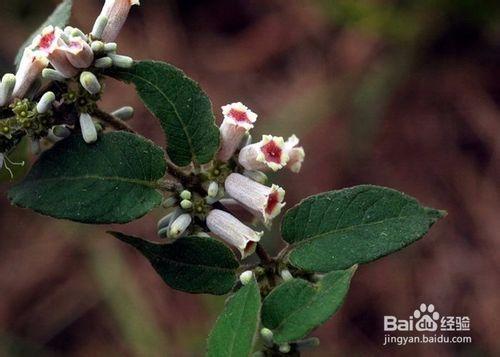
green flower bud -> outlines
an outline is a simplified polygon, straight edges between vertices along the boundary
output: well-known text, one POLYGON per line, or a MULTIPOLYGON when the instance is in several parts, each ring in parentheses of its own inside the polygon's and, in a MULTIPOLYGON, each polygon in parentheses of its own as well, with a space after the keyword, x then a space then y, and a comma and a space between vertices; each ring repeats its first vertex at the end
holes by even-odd
POLYGON ((98 68, 104 69, 106 68, 110 68, 113 64, 113 62, 110 57, 104 57, 97 59, 94 63, 95 67, 98 68))
POLYGON ((80 78, 80 82, 83 88, 93 95, 98 94, 101 90, 101 86, 97 78, 92 72, 85 71, 81 73, 80 78))
POLYGON ((91 116, 89 114, 85 113, 81 113, 80 116, 80 124, 83 138, 85 142, 89 144, 94 142, 96 141, 98 137, 96 128, 91 116))
POLYGON ((71 131, 64 125, 57 125, 52 128, 52 131, 54 135, 60 138, 64 138, 68 137, 71 133, 71 131))
POLYGON ((174 220, 170 226, 168 234, 168 237, 172 239, 176 239, 182 236, 186 231, 190 224, 191 224, 192 218, 190 214, 185 213, 181 215, 174 220))
POLYGON ((49 80, 62 82, 66 81, 66 77, 63 76, 59 71, 52 69, 47 68, 42 71, 42 77, 45 79, 49 80))
POLYGON ((112 59, 113 63, 114 66, 127 69, 132 67, 134 62, 132 58, 127 56, 112 54, 111 53, 107 55, 112 59))
POLYGON ((240 281, 243 285, 247 285, 248 284, 252 281, 253 277, 254 276, 252 271, 251 270, 247 270, 240 274, 240 278, 239 276, 240 281))
POLYGON ((209 184, 209 186, 207 192, 209 197, 215 198, 218 195, 219 191, 219 186, 217 182, 213 181, 209 184))
POLYGON ((104 46, 104 51, 107 53, 113 53, 117 51, 117 44, 113 42, 109 42, 111 43, 106 43, 104 46))
POLYGON ((94 38, 101 39, 102 37, 103 32, 108 22, 108 17, 104 15, 99 15, 96 20, 93 27, 91 34, 94 38))
POLYGON ((2 106, 6 105, 9 101, 12 95, 16 82, 16 78, 14 74, 8 73, 3 76, 0 86, 0 106, 2 106))
POLYGON ((285 343, 286 344, 282 344, 279 346, 279 350, 281 353, 285 353, 285 354, 290 352, 291 348, 291 346, 289 344, 285 343))
POLYGON ((183 209, 188 210, 192 208, 193 207, 193 203, 189 200, 185 199, 181 201, 180 205, 183 209))
POLYGON ((101 41, 93 41, 91 44, 91 48, 94 53, 97 54, 104 52, 104 43, 101 41))
POLYGON ((263 340, 265 345, 268 347, 272 347, 274 343, 273 342, 273 332, 269 329, 264 327, 260 330, 260 334, 263 340))
POLYGON ((134 108, 130 106, 125 106, 123 107, 118 109, 111 113, 114 116, 124 121, 126 121, 132 118, 134 114, 134 108))
POLYGON ((192 195, 190 191, 186 190, 185 190, 180 193, 180 197, 185 200, 190 200, 192 197, 192 195))
POLYGON ((280 274, 282 278, 284 281, 288 281, 293 279, 293 277, 289 270, 287 269, 283 269, 280 274))
POLYGON ((37 112, 41 114, 43 114, 47 112, 51 107, 56 98, 54 93, 50 91, 44 94, 40 99, 36 107, 37 112))
POLYGON ((165 208, 170 208, 177 204, 178 201, 176 197, 172 196, 165 198, 162 202, 162 206, 165 208))

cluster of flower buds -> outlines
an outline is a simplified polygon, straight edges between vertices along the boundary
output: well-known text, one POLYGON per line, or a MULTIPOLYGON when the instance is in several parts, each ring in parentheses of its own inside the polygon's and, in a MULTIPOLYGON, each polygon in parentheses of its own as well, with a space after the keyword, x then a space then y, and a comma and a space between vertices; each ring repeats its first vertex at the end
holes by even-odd
MULTIPOLYGON (((52 127, 40 122, 48 116, 43 114, 49 113, 53 105, 58 106, 68 102, 78 103, 81 95, 85 104, 99 99, 102 88, 99 76, 99 70, 111 67, 130 68, 133 64, 132 58, 117 54, 117 44, 114 42, 124 23, 132 6, 140 4, 138 0, 106 0, 101 13, 97 19, 90 34, 86 34, 78 28, 68 26, 63 29, 48 25, 35 37, 30 45, 25 48, 16 73, 4 75, 0 84, 0 107, 10 106, 14 114, 10 117, 0 120, 0 140, 11 139, 13 134, 23 129, 35 142, 42 136, 48 136, 57 139, 52 127), (56 100, 54 92, 37 93, 42 80, 64 82, 70 85, 72 81, 79 86, 82 91, 69 92, 56 100), (38 103, 32 102, 33 98, 39 98, 38 103)), ((91 143, 97 140, 97 127, 87 110, 88 106, 79 105, 79 122, 85 142, 91 143)), ((119 118, 129 119, 133 113, 128 107, 116 113, 119 118)), ((0 153, 13 145, 6 143, 0 146, 0 153)))
POLYGON ((294 172, 299 172, 305 155, 303 148, 298 146, 297 136, 292 136, 286 141, 280 137, 265 134, 260 142, 253 143, 249 133, 257 119, 257 115, 241 103, 234 103, 222 107, 223 121, 220 127, 221 147, 217 155, 217 161, 202 173, 202 182, 201 186, 206 193, 205 198, 184 190, 176 197, 169 197, 167 206, 176 208, 158 223, 159 235, 171 241, 183 235, 191 234, 206 230, 238 249, 243 259, 253 253, 263 234, 244 223, 257 224, 261 223, 266 227, 270 227, 272 220, 279 215, 284 205, 285 190, 276 185, 267 185, 266 171, 276 171, 285 167, 294 172), (201 226, 196 222, 205 222, 201 226))

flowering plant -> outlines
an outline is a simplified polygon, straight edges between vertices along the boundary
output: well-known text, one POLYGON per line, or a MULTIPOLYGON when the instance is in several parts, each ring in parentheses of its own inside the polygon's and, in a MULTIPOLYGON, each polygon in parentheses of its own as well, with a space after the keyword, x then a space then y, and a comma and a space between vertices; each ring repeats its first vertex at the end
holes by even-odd
POLYGON ((161 244, 115 232, 109 234, 135 248, 146 257, 157 272, 170 287, 190 293, 232 294, 208 339, 208 356, 243 356, 252 353, 256 334, 262 339, 261 355, 299 355, 301 350, 317 346, 318 340, 306 336, 340 308, 358 264, 366 263, 401 249, 422 237, 445 212, 422 206, 413 198, 389 188, 366 185, 328 192, 307 198, 286 212, 281 223, 281 233, 286 246, 277 256, 271 257, 260 243, 285 206, 285 189, 269 182, 266 173, 287 169, 299 174, 306 154, 295 134, 287 139, 279 136, 265 135, 254 141, 249 131, 258 123, 258 115, 239 102, 222 106, 223 123, 217 127, 209 98, 196 83, 172 65, 155 61, 134 61, 129 57, 117 54, 116 38, 132 6, 140 4, 137 0, 107 0, 90 33, 68 26, 72 2, 65 0, 22 49, 16 62, 17 73, 3 75, 0 87, 0 166, 10 171, 10 154, 25 136, 30 140, 33 153, 40 156, 26 177, 8 192, 12 203, 52 217, 90 224, 128 223, 141 217, 160 205, 166 211, 156 228, 161 244), (104 91, 103 81, 109 77, 134 85, 140 98, 160 122, 168 141, 167 151, 137 134, 126 122, 135 113, 132 107, 123 107, 111 113, 102 112, 98 104, 104 91), (259 262, 244 262, 255 253, 259 262))

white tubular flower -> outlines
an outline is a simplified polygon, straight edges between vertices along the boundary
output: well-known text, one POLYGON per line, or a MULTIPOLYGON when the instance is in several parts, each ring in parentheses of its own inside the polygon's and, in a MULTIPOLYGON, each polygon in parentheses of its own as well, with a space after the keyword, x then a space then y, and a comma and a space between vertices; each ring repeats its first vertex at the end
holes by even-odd
POLYGON ((294 173, 300 172, 305 156, 305 152, 303 147, 297 147, 299 140, 295 135, 290 136, 285 143, 285 150, 289 157, 289 160, 286 165, 287 168, 294 173))
POLYGON ((252 180, 240 174, 232 173, 227 178, 225 182, 225 188, 227 193, 246 208, 255 214, 266 223, 267 223, 281 212, 282 207, 285 206, 284 200, 285 192, 281 187, 274 185, 271 187, 266 186, 252 180))
POLYGON ((263 232, 257 232, 242 223, 236 218, 230 214, 224 211, 215 209, 210 212, 207 217, 206 223, 210 231, 229 244, 236 247, 240 252, 243 259, 252 254, 255 250, 257 241, 260 241, 263 232))
POLYGON ((69 78, 74 76, 78 73, 78 69, 73 66, 66 55, 67 50, 67 46, 61 38, 62 31, 59 27, 48 26, 43 29, 41 35, 36 36, 32 43, 32 47, 47 57, 53 67, 65 77, 69 78))
POLYGON ((139 0, 106 0, 103 8, 98 18, 106 17, 107 21, 106 25, 102 31, 101 38, 107 42, 111 42, 115 40, 124 24, 128 16, 130 9, 133 5, 140 5, 139 0))
POLYGON ((80 37, 71 37, 68 45, 66 48, 66 55, 69 61, 74 67, 79 68, 88 68, 92 64, 94 59, 94 55, 92 50, 89 44, 80 37))
POLYGON ((49 61, 45 56, 37 51, 33 51, 33 48, 27 47, 24 51, 16 76, 16 81, 12 95, 14 97, 20 98, 24 97, 34 82, 41 74, 44 68, 48 67, 49 61))
POLYGON ((289 157, 285 149, 285 143, 283 138, 270 135, 263 135, 262 139, 260 142, 249 145, 241 149, 238 159, 239 163, 247 170, 256 170, 267 171, 271 170, 276 171, 282 168, 287 164, 289 157))
POLYGON ((226 105, 222 107, 222 112, 224 116, 223 122, 220 127, 221 141, 221 148, 218 154, 218 159, 225 162, 229 160, 239 146, 243 138, 248 131, 252 129, 257 118, 257 114, 254 113, 244 105, 239 102, 226 105))

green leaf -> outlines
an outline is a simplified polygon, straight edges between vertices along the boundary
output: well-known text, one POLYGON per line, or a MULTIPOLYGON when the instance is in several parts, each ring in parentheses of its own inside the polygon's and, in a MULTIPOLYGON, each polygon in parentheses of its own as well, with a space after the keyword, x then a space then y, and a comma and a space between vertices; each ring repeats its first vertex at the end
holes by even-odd
POLYGON ((139 61, 130 69, 114 69, 107 71, 108 75, 126 82, 135 84, 137 92, 147 107, 159 120, 167 138, 167 153, 171 160, 178 166, 186 166, 193 162, 197 164, 205 164, 212 160, 219 147, 219 131, 215 124, 215 119, 213 114, 210 100, 195 81, 189 78, 180 70, 166 63, 154 61, 139 61))
POLYGON ((162 196, 157 190, 157 181, 165 175, 166 167, 163 150, 148 140, 134 134, 123 132, 115 132, 101 135, 96 143, 90 145, 85 143, 78 134, 58 143, 51 149, 43 153, 28 174, 26 178, 9 191, 9 198, 13 204, 34 210, 45 215, 86 223, 100 224, 109 223, 126 223, 142 216, 161 203, 162 196))
POLYGON ((415 199, 392 189, 367 185, 362 185, 351 188, 325 193, 307 198, 296 206, 288 211, 283 220, 282 233, 285 240, 292 244, 289 260, 296 267, 310 271, 325 272, 344 269, 355 264, 366 263, 401 249, 422 237, 437 220, 444 216, 444 212, 421 206, 415 199))
POLYGON ((59 4, 53 12, 41 26, 26 40, 20 48, 15 58, 14 65, 18 66, 20 62, 25 48, 30 45, 35 37, 40 34, 43 29, 49 25, 56 26, 63 28, 67 25, 71 16, 72 4, 72 0, 65 0, 59 4))
POLYGON ((258 325, 261 305, 260 293, 258 285, 254 278, 250 283, 244 286, 228 299, 224 310, 218 319, 208 339, 207 355, 210 357, 240 357, 249 356, 252 351, 252 347, 258 325))
POLYGON ((118 239, 133 246, 147 258, 155 270, 168 285, 175 289, 191 293, 206 293, 218 295, 226 294, 234 286, 236 279, 236 274, 239 264, 231 250, 222 243, 212 238, 200 237, 183 237, 170 244, 158 244, 122 234, 117 232, 108 232, 118 239))
POLYGON ((334 271, 327 274, 316 285, 301 279, 295 279, 285 282, 277 287, 265 298, 262 308, 262 324, 273 332, 273 338, 276 343, 284 343, 303 338, 312 330, 323 323, 340 308, 348 291, 351 279, 356 269, 356 266, 344 271, 334 271))

